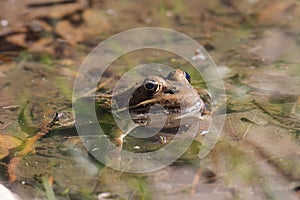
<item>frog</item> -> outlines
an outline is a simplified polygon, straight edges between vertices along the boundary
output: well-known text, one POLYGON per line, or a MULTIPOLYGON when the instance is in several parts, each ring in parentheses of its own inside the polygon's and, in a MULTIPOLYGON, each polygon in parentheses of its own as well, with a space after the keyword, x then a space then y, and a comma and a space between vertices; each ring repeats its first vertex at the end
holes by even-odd
POLYGON ((185 125, 180 123, 183 118, 196 118, 200 121, 208 112, 209 102, 203 98, 204 95, 209 96, 207 92, 196 90, 191 84, 191 76, 185 71, 180 69, 171 70, 166 76, 149 76, 140 82, 127 89, 109 95, 105 94, 98 94, 98 99, 108 98, 110 99, 109 104, 112 112, 121 117, 129 113, 130 117, 134 124, 125 131, 119 131, 120 133, 115 137, 118 146, 122 146, 125 136, 135 129, 142 128, 156 129, 160 134, 156 135, 155 138, 159 138, 162 143, 166 143, 166 137, 161 134, 173 134, 177 132, 178 128, 185 125), (161 122, 163 117, 165 122, 161 122))

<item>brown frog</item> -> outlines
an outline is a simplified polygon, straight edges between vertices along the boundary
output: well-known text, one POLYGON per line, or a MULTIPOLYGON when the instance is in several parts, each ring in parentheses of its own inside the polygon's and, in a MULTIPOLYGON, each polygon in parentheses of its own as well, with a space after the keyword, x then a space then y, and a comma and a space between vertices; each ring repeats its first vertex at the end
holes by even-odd
POLYGON ((205 113, 206 105, 196 90, 192 86, 190 83, 190 76, 187 72, 177 69, 172 71, 166 76, 150 76, 145 78, 143 82, 139 83, 124 91, 111 95, 111 107, 113 112, 120 117, 124 117, 127 113, 135 124, 128 128, 127 131, 123 132, 117 139, 121 145, 125 136, 134 129, 138 127, 146 127, 154 129, 158 128, 161 132, 168 133, 175 133, 179 126, 182 118, 196 117, 199 119, 205 113))

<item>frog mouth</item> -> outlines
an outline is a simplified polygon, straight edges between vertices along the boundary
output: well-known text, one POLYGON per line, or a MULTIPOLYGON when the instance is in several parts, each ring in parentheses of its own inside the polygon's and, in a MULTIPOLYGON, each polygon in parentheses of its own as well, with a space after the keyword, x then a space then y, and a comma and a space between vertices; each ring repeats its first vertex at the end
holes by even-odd
POLYGON ((184 118, 189 117, 196 116, 200 116, 203 114, 204 110, 204 106, 202 102, 197 102, 191 106, 183 108, 179 107, 181 106, 167 107, 163 107, 163 106, 159 104, 150 105, 149 104, 147 109, 145 109, 145 107, 142 109, 137 108, 139 107, 131 108, 130 111, 130 115, 133 116, 153 115, 176 115, 176 119, 184 118))
POLYGON ((182 106, 183 104, 179 101, 172 101, 175 100, 174 95, 170 94, 171 95, 166 98, 162 98, 148 99, 138 103, 139 104, 128 106, 126 106, 122 108, 118 108, 113 106, 113 112, 118 115, 129 115, 125 113, 129 113, 132 118, 141 118, 149 116, 154 116, 156 115, 158 117, 164 115, 171 115, 179 119, 180 118, 190 117, 195 116, 201 116, 205 110, 205 106, 203 101, 195 101, 194 104, 182 106))

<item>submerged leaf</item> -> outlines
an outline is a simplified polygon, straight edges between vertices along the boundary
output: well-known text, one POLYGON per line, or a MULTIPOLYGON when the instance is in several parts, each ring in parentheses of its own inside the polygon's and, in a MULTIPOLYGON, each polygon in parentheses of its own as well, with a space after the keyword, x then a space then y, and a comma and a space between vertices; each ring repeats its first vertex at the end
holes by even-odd
POLYGON ((2 159, 8 155, 9 154, 9 150, 17 147, 21 145, 22 141, 14 137, 7 134, 1 134, 0 137, 0 159, 2 159))
POLYGON ((8 150, 1 147, 0 148, 0 159, 2 159, 9 155, 9 151, 8 150))

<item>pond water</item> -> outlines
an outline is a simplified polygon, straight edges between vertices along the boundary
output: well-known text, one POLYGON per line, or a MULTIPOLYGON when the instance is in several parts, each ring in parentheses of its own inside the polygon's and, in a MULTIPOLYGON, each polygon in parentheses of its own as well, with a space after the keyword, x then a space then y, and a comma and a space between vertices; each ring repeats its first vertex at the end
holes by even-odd
MULTIPOLYGON (((246 1, 224 0, 185 2, 180 0, 172 1, 97 1, 93 0, 55 1, 40 1, 26 0, 21 3, 9 0, 0 2, 0 147, 1 171, 0 182, 23 199, 162 199, 300 199, 300 148, 299 144, 300 124, 300 2, 295 0, 285 1, 246 1), (206 157, 200 159, 198 155, 206 135, 201 135, 208 127, 209 121, 200 121, 202 128, 183 155, 168 165, 158 170, 141 173, 133 173, 116 170, 98 161, 85 147, 72 121, 72 98, 74 80, 85 77, 77 71, 89 54, 99 43, 116 34, 136 27, 159 27, 172 29, 185 34, 201 44, 216 64, 222 76, 226 93, 226 97, 221 94, 222 86, 216 82, 204 81, 207 77, 199 75, 190 62, 170 52, 156 49, 140 49, 117 57, 104 72, 99 84, 98 93, 104 94, 113 89, 124 73, 146 63, 157 63, 174 68, 181 68, 191 75, 191 85, 198 89, 205 89, 209 86, 219 92, 219 98, 226 98, 226 104, 212 103, 213 114, 207 113, 207 117, 214 115, 218 125, 218 119, 225 117, 225 122, 221 134, 213 148, 206 157), (56 112, 62 114, 59 123, 50 124, 56 112)), ((141 153, 154 151, 169 142, 167 138, 161 137, 162 142, 146 140, 130 136, 124 138, 124 150, 141 153)), ((110 136, 119 132, 104 100, 95 106, 104 131, 110 136)), ((133 86, 145 76, 145 71, 132 71, 133 77, 123 80, 120 90, 126 89, 133 86)), ((195 52, 190 46, 179 46, 183 52, 195 52)), ((97 65, 87 73, 92 78, 97 72, 97 65)), ((119 44, 112 44, 118 50, 124 48, 119 44)), ((85 94, 93 94, 93 91, 87 90, 85 94)), ((131 166, 142 164, 134 161, 131 166)), ((89 115, 89 110, 81 110, 89 115)), ((138 40, 144 36, 136 35, 138 40)), ((150 69, 146 74, 152 73, 150 69)), ((79 123, 88 124, 84 121, 79 123)))

